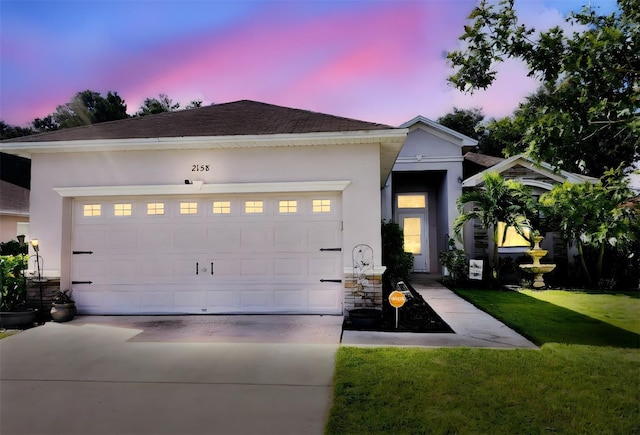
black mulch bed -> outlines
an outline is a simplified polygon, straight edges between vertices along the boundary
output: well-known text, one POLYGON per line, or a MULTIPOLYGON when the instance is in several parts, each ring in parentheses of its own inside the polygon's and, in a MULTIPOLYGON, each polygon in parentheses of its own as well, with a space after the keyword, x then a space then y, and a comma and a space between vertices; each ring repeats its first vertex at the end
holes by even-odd
POLYGON ((396 309, 389 304, 385 293, 382 311, 382 317, 377 325, 371 326, 354 325, 349 317, 345 316, 343 327, 344 330, 379 331, 380 332, 406 332, 429 333, 455 333, 426 302, 420 294, 407 282, 405 282, 413 297, 408 299, 404 306, 398 309, 398 327, 396 330, 396 309))

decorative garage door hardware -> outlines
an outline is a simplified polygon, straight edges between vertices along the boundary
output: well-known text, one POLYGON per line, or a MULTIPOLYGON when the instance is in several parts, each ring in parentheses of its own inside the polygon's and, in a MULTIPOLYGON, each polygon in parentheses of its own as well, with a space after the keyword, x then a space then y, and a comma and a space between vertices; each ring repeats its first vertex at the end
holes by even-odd
MULTIPOLYGON (((199 262, 196 262, 196 275, 199 275, 200 270, 199 266, 199 262)), ((214 275, 213 267, 214 263, 212 261, 210 264, 210 274, 213 275, 214 275)), ((206 268, 202 268, 201 272, 206 272, 206 268)))
POLYGON ((340 279, 320 279, 320 282, 329 282, 342 283, 342 280, 340 279))
POLYGON ((84 254, 93 254, 93 251, 73 251, 72 253, 75 255, 84 254))
POLYGON ((322 252, 327 251, 342 251, 342 248, 320 248, 319 250, 322 252))
POLYGON ((92 284, 92 281, 72 281, 72 284, 92 284))

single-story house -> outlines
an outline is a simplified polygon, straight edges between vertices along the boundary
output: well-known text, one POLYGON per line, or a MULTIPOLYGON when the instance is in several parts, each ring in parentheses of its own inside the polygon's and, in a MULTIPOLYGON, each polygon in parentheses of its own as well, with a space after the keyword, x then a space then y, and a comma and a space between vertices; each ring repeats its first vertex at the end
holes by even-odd
MULTIPOLYGON (((484 175, 488 172, 494 172, 500 174, 503 178, 516 180, 531 188, 532 195, 537 198, 544 193, 552 190, 555 185, 561 184, 567 181, 572 183, 597 182, 596 178, 560 170, 545 162, 537 162, 523 155, 517 155, 504 159, 471 153, 466 153, 465 162, 471 174, 462 183, 462 188, 475 188, 482 187, 484 180, 484 175), (484 166, 484 170, 476 171, 484 166)), ((472 258, 490 261, 493 250, 493 240, 478 221, 472 224, 467 224, 464 229, 464 249, 472 258)), ((571 264, 574 252, 567 246, 558 233, 551 233, 541 234, 545 237, 540 246, 549 252, 544 260, 559 259, 571 264)), ((497 247, 500 257, 516 258, 523 255, 530 247, 529 242, 519 235, 515 230, 509 229, 505 243, 497 247)))
MULTIPOLYGON (((342 314, 354 301, 349 298, 353 248, 361 243, 371 246, 375 258, 370 283, 381 285, 380 193, 410 130, 247 100, 193 109, 103 123, 6 140, 0 144, 0 151, 31 158, 30 237, 38 239, 46 277, 59 278, 61 289, 72 289, 80 312, 101 314, 150 313, 305 313, 342 314)), ((442 188, 440 179, 432 189, 442 188)))

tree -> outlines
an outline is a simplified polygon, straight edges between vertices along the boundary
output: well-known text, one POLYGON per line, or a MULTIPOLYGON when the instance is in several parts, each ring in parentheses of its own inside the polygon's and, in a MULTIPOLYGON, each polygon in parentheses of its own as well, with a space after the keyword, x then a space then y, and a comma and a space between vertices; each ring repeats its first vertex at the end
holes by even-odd
POLYGON ((18 137, 34 134, 34 131, 30 128, 26 128, 22 127, 14 126, 7 124, 2 120, 0 118, 0 140, 8 139, 18 137))
POLYGON ((87 90, 82 92, 78 92, 68 103, 61 105, 56 108, 56 112, 52 115, 54 122, 61 128, 68 128, 115 120, 124 119, 128 117, 126 111, 127 107, 124 101, 117 93, 109 91, 106 98, 93 91, 87 90))
POLYGON ((60 127, 58 123, 55 120, 53 115, 48 115, 43 118, 35 118, 32 124, 34 129, 36 133, 41 133, 58 130, 60 127))
POLYGON ((138 116, 144 116, 148 115, 174 111, 180 107, 179 103, 174 104, 172 99, 171 99, 165 94, 161 93, 157 98, 146 98, 137 113, 138 116))
POLYGON ((438 118, 437 122, 444 126, 477 140, 481 140, 484 132, 484 128, 482 124, 485 116, 480 108, 465 109, 461 109, 454 107, 452 112, 438 118))
POLYGON ((498 250, 499 242, 505 243, 508 228, 513 227, 522 236, 528 239, 525 229, 530 227, 530 219, 535 213, 535 202, 528 187, 517 181, 504 178, 495 172, 487 172, 484 177, 484 182, 481 188, 466 191, 457 199, 457 205, 460 215, 454 220, 454 231, 459 238, 463 228, 466 223, 475 219, 479 220, 485 230, 492 232, 493 248, 493 277, 499 280, 499 261, 498 250), (505 223, 503 234, 498 234, 499 222, 505 223), (472 205, 471 209, 465 211, 466 205, 472 205))
POLYGON ((567 169, 598 176, 622 163, 626 167, 639 158, 640 128, 640 55, 640 8, 636 0, 618 0, 620 11, 606 16, 598 15, 587 7, 578 13, 571 13, 567 20, 584 28, 569 35, 558 27, 536 34, 535 29, 518 23, 513 0, 502 0, 497 8, 484 0, 470 14, 471 23, 465 26, 461 39, 467 47, 447 54, 455 70, 448 80, 461 91, 470 92, 491 86, 497 76, 495 65, 507 58, 519 59, 525 62, 530 74, 543 82, 540 91, 525 103, 524 108, 530 112, 531 121, 524 133, 522 143, 533 157, 563 166, 567 169), (570 153, 577 149, 582 150, 578 155, 570 153))
POLYGON ((188 103, 185 109, 199 108, 202 107, 202 100, 198 99, 195 99, 188 103))
MULTIPOLYGON (((621 166, 604 174, 597 183, 586 182, 577 184, 567 182, 556 186, 549 192, 542 195, 540 199, 541 208, 546 218, 560 230, 565 240, 576 245, 584 274, 588 285, 598 284, 603 276, 603 267, 607 245, 627 251, 632 246, 638 232, 638 214, 634 204, 629 200, 635 195, 628 185, 628 180, 624 177, 621 166), (595 269, 596 276, 594 281, 588 268, 584 247, 589 246, 596 250, 595 269)), ((625 256, 637 256, 640 252, 625 252, 625 256)))

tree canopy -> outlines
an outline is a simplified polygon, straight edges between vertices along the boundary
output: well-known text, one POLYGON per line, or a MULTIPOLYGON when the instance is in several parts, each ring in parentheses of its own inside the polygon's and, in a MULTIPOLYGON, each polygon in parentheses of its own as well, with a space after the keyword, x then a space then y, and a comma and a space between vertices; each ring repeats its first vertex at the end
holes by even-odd
POLYGON ((537 93, 527 98, 513 118, 525 127, 520 140, 512 151, 525 151, 538 160, 545 160, 569 170, 600 177, 608 168, 616 168, 620 164, 627 166, 640 157, 640 6, 637 0, 618 0, 619 11, 605 16, 586 8, 579 12, 570 14, 567 20, 577 26, 570 35, 558 26, 542 33, 519 23, 514 7, 514 0, 503 0, 497 5, 491 5, 484 0, 472 12, 460 38, 465 44, 465 48, 447 53, 455 71, 448 79, 458 89, 468 92, 489 88, 497 77, 496 65, 508 58, 523 60, 529 69, 529 75, 541 80, 541 87, 537 93))
POLYGON ((127 118, 127 107, 124 100, 115 92, 109 91, 106 97, 102 97, 99 93, 89 90, 85 90, 76 94, 68 103, 58 106, 52 116, 53 119, 59 128, 67 128, 127 118))
POLYGON ((140 108, 136 115, 140 116, 144 116, 152 114, 156 114, 160 113, 169 112, 176 110, 180 107, 180 103, 175 103, 165 94, 161 93, 157 98, 146 98, 140 107, 140 108))

